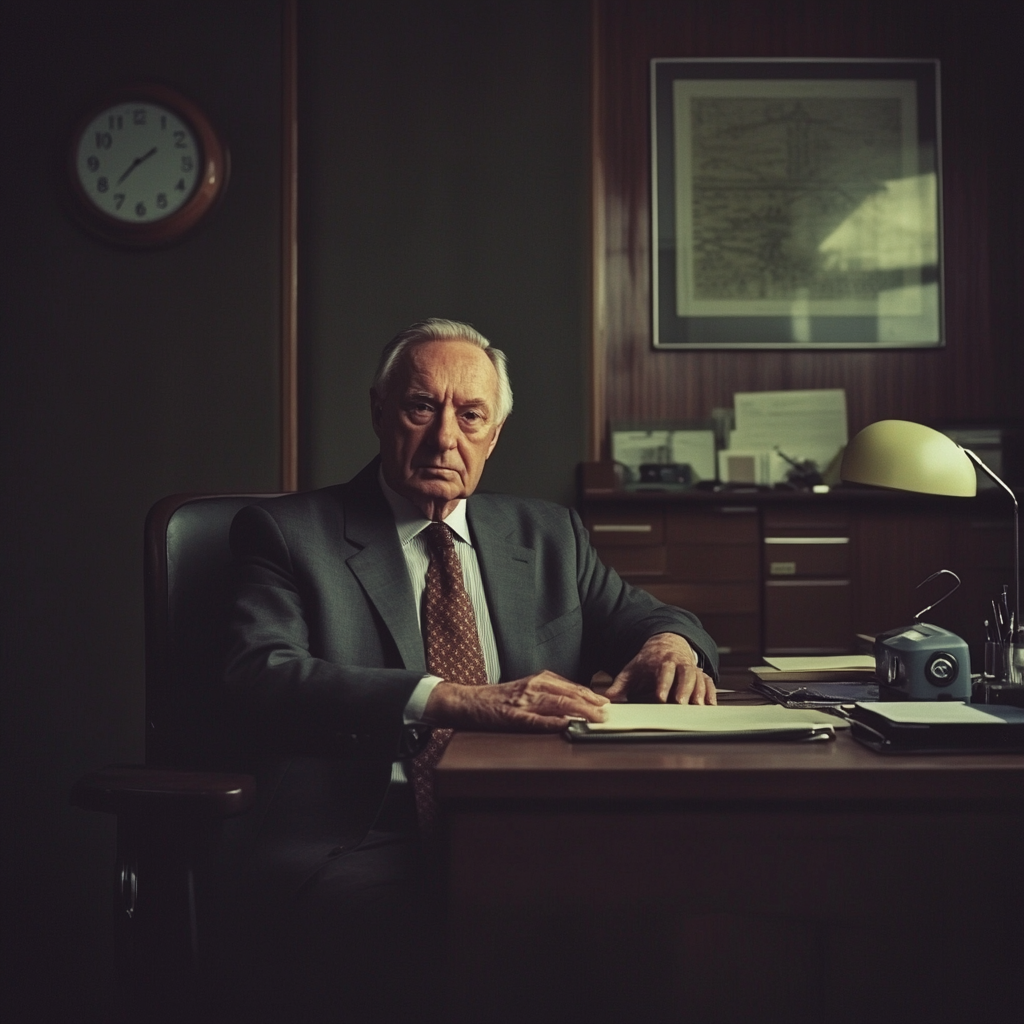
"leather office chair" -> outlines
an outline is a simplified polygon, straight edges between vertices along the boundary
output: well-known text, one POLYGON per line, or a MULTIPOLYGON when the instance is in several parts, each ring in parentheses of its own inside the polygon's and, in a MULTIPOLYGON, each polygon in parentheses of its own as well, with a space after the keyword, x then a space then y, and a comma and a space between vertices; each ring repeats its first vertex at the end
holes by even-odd
POLYGON ((272 495, 172 495, 154 504, 145 523, 146 765, 110 765, 79 780, 70 797, 75 806, 117 814, 117 845, 113 906, 120 982, 130 1020, 202 1020, 214 1014, 220 980, 206 952, 218 930, 225 878, 221 839, 225 820, 242 814, 255 803, 255 780, 243 771, 240 750, 222 699, 221 672, 225 622, 231 587, 230 523, 239 508, 272 495))

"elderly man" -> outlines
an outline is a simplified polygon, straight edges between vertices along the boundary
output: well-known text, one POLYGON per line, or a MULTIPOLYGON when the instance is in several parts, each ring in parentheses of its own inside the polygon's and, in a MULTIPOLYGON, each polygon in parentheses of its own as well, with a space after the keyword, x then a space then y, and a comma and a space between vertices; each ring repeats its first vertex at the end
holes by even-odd
POLYGON ((390 880, 409 877, 417 829, 430 833, 436 822, 431 776, 453 729, 559 731, 574 717, 601 721, 609 699, 715 703, 716 646, 692 614, 663 604, 629 585, 599 561, 575 512, 538 500, 474 493, 513 405, 504 356, 468 324, 429 319, 402 332, 385 348, 369 398, 381 455, 347 484, 273 500, 242 510, 232 527, 232 542, 240 567, 226 678, 245 716, 250 743, 266 756, 262 827, 253 849, 253 871, 284 900, 341 902, 338 918, 353 919, 353 893, 386 891, 390 880), (599 668, 616 677, 605 698, 586 685, 599 668))

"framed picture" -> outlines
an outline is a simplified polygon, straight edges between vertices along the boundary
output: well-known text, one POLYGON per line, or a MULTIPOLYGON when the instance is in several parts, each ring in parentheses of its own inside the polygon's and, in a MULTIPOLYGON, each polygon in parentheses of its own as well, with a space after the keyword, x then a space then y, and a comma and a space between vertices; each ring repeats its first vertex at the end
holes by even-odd
POLYGON ((862 349, 936 347, 943 345, 939 101, 938 61, 656 59, 651 61, 652 239, 653 345, 659 349, 862 349))

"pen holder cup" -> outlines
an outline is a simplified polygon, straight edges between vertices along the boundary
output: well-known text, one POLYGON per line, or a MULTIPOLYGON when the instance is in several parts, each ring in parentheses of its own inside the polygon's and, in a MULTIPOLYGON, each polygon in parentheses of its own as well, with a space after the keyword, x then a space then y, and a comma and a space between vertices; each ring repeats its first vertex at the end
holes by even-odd
POLYGON ((984 675, 987 680, 1001 684, 1024 685, 1024 644, 1017 644, 993 642, 986 642, 985 647, 985 658, 984 675))
POLYGON ((1009 649, 1007 681, 1014 685, 1024 685, 1024 644, 1010 644, 1009 649))

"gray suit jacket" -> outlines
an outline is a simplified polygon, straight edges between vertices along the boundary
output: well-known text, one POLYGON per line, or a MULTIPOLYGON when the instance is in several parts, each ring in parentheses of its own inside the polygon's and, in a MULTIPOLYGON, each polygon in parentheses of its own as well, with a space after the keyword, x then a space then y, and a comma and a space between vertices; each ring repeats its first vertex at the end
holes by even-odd
MULTIPOLYGON (((367 828, 386 789, 391 761, 402 753, 407 736, 402 713, 414 687, 427 669, 412 591, 390 509, 378 486, 376 459, 350 482, 321 490, 286 496, 242 509, 232 526, 231 541, 240 572, 231 620, 226 680, 245 722, 251 746, 265 758, 276 758, 275 799, 293 804, 284 814, 291 826, 340 835, 328 822, 335 819, 346 836, 357 821, 367 828), (304 814, 302 805, 322 797, 324 806, 304 814), (319 779, 310 794, 309 771, 319 779)), ((717 648, 691 613, 665 605, 628 584, 599 560, 576 513, 545 501, 477 493, 468 500, 468 520, 479 562, 498 648, 503 682, 548 669, 585 684, 599 668, 614 674, 657 632, 678 632, 703 654, 708 671, 717 676, 717 648)))

